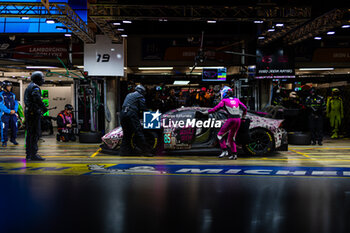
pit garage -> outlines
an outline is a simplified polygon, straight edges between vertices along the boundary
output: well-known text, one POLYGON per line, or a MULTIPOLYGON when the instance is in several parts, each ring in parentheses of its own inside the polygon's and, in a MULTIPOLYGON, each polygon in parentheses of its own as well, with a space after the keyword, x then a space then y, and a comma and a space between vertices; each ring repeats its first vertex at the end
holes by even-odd
POLYGON ((231 2, 223 1, 198 3, 193 1, 162 2, 77 0, 29 1, 0 1, 0 110, 1 120, 0 177, 1 232, 228 232, 349 232, 350 185, 349 90, 349 57, 350 19, 348 6, 312 1, 288 1, 283 4, 277 1, 231 2), (43 75, 43 83, 37 83, 34 78, 39 70, 43 75), (37 154, 30 154, 28 149, 36 146, 35 136, 39 149, 37 154), (40 97, 35 108, 31 104, 34 97, 29 92, 40 97), (32 124, 33 114, 39 117, 40 124, 32 124))

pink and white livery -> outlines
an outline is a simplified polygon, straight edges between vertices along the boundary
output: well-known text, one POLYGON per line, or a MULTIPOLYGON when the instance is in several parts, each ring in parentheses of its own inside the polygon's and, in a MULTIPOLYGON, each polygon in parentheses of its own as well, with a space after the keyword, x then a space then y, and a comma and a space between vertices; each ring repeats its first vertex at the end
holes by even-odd
MULTIPOLYGON (((222 126, 229 118, 228 112, 221 109, 215 112, 209 114, 203 122, 198 122, 201 121, 199 112, 207 112, 210 108, 196 107, 184 107, 165 112, 161 117, 161 129, 156 130, 146 129, 144 131, 146 139, 155 153, 160 154, 166 153, 169 154, 180 154, 195 153, 204 154, 204 152, 216 155, 220 154, 219 142, 217 136, 222 126)), ((282 120, 277 120, 260 116, 253 113, 247 112, 246 117, 251 121, 249 126, 251 142, 244 144, 240 143, 240 135, 238 134, 236 138, 237 144, 244 150, 245 154, 263 156, 270 152, 277 150, 288 150, 287 133, 281 126, 282 120)), ((113 130, 102 137, 103 142, 102 147, 102 152, 114 154, 118 154, 123 134, 122 127, 118 127, 113 130)), ((242 110, 234 109, 233 113, 243 114, 242 110)))

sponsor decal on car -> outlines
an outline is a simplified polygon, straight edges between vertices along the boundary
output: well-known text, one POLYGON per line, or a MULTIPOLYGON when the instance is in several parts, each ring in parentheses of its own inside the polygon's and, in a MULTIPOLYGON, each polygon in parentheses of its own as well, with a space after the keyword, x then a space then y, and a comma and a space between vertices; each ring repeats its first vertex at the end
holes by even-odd
POLYGON ((166 144, 170 144, 171 142, 171 134, 169 133, 165 133, 164 136, 164 143, 166 144))

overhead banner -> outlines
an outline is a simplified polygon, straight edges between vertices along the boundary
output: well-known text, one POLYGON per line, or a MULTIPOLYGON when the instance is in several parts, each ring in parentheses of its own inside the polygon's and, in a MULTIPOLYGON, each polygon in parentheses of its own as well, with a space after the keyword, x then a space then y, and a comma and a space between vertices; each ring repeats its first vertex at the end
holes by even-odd
POLYGON ((328 62, 337 63, 346 63, 350 62, 350 48, 317 48, 314 52, 312 61, 315 62, 325 62, 330 63, 328 62))
MULTIPOLYGON (((186 38, 142 38, 142 59, 145 60, 177 61, 190 61, 192 62, 197 55, 200 47, 200 41, 193 41, 189 42, 186 38)), ((232 54, 228 54, 223 52, 216 51, 214 50, 218 48, 234 42, 228 39, 218 38, 206 38, 203 46, 205 51, 205 55, 207 59, 212 60, 225 61, 229 61, 234 63, 238 63, 240 58, 237 56, 232 56, 232 54)))
POLYGON ((96 44, 84 44, 84 70, 88 72, 89 76, 124 76, 124 61, 123 44, 113 44, 109 38, 103 35, 96 35, 96 44))
POLYGON ((258 56, 256 62, 256 78, 260 79, 267 78, 273 78, 271 79, 280 78, 295 78, 294 63, 293 57, 288 50, 281 48, 267 49, 257 49, 256 54, 258 56))

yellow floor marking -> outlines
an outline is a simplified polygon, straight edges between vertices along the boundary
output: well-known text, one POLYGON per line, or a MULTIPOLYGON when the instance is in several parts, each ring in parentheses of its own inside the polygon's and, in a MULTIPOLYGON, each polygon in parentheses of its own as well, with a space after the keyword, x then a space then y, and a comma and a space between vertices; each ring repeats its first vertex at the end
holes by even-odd
POLYGON ((99 154, 102 149, 103 148, 99 148, 95 153, 90 156, 90 158, 92 158, 99 154))
MULTIPOLYGON (((86 158, 86 156, 68 156, 60 155, 58 156, 43 156, 41 157, 50 158, 86 158)), ((25 155, 0 155, 0 158, 4 157, 5 158, 25 158, 25 155)))
POLYGON ((314 152, 309 152, 306 154, 311 155, 318 155, 329 156, 338 155, 345 156, 349 156, 350 158, 350 154, 348 153, 345 154, 345 153, 338 152, 330 153, 314 152))
POLYGON ((346 147, 347 148, 339 147, 289 147, 290 151, 291 149, 296 150, 296 149, 300 150, 304 149, 307 150, 350 150, 350 148, 346 147))
POLYGON ((309 158, 311 157, 307 155, 307 154, 293 150, 289 150, 292 151, 305 157, 309 158))
MULTIPOLYGON (((42 144, 38 146, 41 147, 97 147, 101 144, 91 145, 72 145, 68 144, 64 145, 59 144, 55 145, 48 145, 42 144)), ((20 146, 24 147, 24 145, 9 145, 6 147, 22 147, 20 146)))

